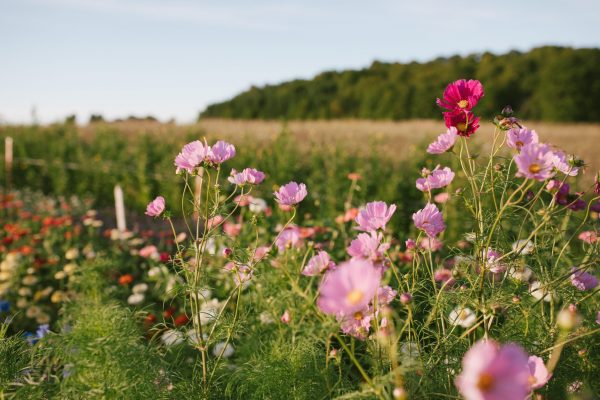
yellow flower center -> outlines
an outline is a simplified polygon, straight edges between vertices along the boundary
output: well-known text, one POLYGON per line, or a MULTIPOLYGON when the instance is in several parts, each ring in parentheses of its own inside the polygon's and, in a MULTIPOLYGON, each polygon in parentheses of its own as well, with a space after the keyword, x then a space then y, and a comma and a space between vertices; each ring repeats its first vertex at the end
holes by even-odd
POLYGON ((521 148, 524 144, 522 141, 518 141, 515 143, 517 148, 521 148))
POLYGON ((529 382, 532 386, 537 383, 537 378, 535 376, 531 375, 530 375, 528 379, 529 382))
POLYGON ((467 124, 462 122, 456 125, 456 129, 461 132, 466 132, 467 128, 467 124))
POLYGON ((356 305, 357 304, 363 299, 364 295, 361 291, 357 289, 353 289, 353 290, 349 292, 346 298, 348 302, 352 305, 356 305))
POLYGON ((469 317, 469 313, 466 310, 462 310, 459 317, 461 320, 465 320, 469 317))
POLYGON ((540 164, 534 163, 530 165, 528 169, 529 169, 529 172, 533 173, 537 173, 541 170, 541 166, 539 165, 540 164))
POLYGON ((487 373, 482 373, 479 378, 477 385, 477 386, 481 391, 485 392, 490 390, 493 386, 494 382, 493 377, 491 374, 487 373))
POLYGON ((462 99, 464 100, 460 100, 457 104, 459 106, 457 107, 464 108, 468 107, 469 103, 468 100, 462 99))
POLYGON ((359 321, 363 319, 363 314, 359 311, 354 314, 354 319, 358 321, 359 321))

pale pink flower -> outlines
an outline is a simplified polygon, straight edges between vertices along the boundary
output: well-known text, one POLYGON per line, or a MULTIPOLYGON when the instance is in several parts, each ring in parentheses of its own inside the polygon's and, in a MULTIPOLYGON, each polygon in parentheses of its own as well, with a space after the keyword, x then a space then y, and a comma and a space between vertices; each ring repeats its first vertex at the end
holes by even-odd
POLYGON ((431 252, 435 252, 441 250, 443 247, 443 242, 438 239, 434 237, 423 237, 420 241, 419 245, 422 249, 426 250, 430 250, 431 252))
POLYGON ((263 181, 265 177, 264 173, 253 168, 246 168, 240 172, 238 172, 233 168, 231 172, 230 177, 228 177, 228 181, 236 185, 242 186, 248 184, 254 185, 259 184, 263 181))
POLYGON ((317 275, 321 273, 327 269, 334 268, 335 264, 330 258, 329 254, 325 251, 320 251, 310 259, 305 267, 302 272, 303 275, 308 276, 313 276, 317 275))
POLYGON ((233 238, 234 237, 238 236, 241 232, 242 228, 242 224, 240 223, 235 223, 228 221, 227 221, 223 223, 223 230, 226 235, 233 238))
POLYGON ((260 246, 256 248, 253 255, 253 261, 258 261, 265 257, 268 253, 270 249, 270 247, 268 246, 260 246))
POLYGON ((360 340, 365 340, 368 335, 374 315, 372 307, 365 307, 364 309, 348 314, 338 314, 336 318, 343 333, 350 335, 360 340))
POLYGON ((433 189, 443 188, 451 183, 455 176, 455 173, 448 167, 441 169, 437 167, 435 169, 422 178, 417 179, 416 186, 420 191, 427 192, 433 189))
POLYGON ((220 164, 232 158, 236 155, 236 151, 234 145, 228 143, 224 141, 217 141, 210 149, 208 155, 208 159, 211 163, 216 164, 220 164))
POLYGON ((506 137, 507 146, 514 149, 520 150, 522 147, 532 143, 539 143, 539 138, 535 130, 531 130, 524 127, 521 128, 515 127, 507 131, 507 139, 506 137))
POLYGON ((208 158, 211 148, 200 141, 196 140, 185 145, 180 153, 176 156, 175 163, 177 168, 176 172, 178 173, 182 170, 186 170, 189 174, 193 173, 195 168, 199 166, 208 158))
POLYGON ((390 304, 393 301, 397 294, 397 291, 393 289, 389 286, 382 286, 384 287, 380 287, 377 291, 377 302, 380 307, 383 306, 390 304))
POLYGON ((139 250, 139 255, 144 258, 149 258, 153 257, 155 258, 159 255, 157 247, 153 245, 149 245, 144 247, 139 250))
POLYGON ((530 376, 529 380, 531 384, 531 388, 535 390, 540 388, 544 386, 550 379, 553 374, 549 373, 544 363, 543 359, 537 356, 530 356, 528 360, 528 365, 530 372, 530 376))
POLYGON ((348 254, 353 257, 367 259, 372 261, 374 265, 379 267, 385 259, 385 252, 389 249, 390 245, 389 243, 382 243, 383 239, 383 234, 380 232, 371 231, 370 233, 362 233, 358 234, 357 238, 353 240, 347 250, 348 254))
POLYGON ((532 143, 522 147, 520 153, 514 156, 514 161, 518 168, 517 176, 540 181, 543 181, 552 177, 555 175, 554 169, 555 155, 547 144, 536 143, 532 143))
POLYGON ((291 322, 291 317, 289 311, 286 309, 282 315, 280 319, 280 321, 284 324, 289 324, 290 320, 291 322))
POLYGON ((292 206, 297 204, 303 200, 306 197, 307 193, 306 185, 302 183, 299 184, 294 181, 282 186, 274 195, 278 203, 283 206, 292 206))
POLYGON ((396 205, 393 204, 389 206, 384 202, 380 201, 373 202, 367 203, 365 207, 360 209, 359 213, 354 221, 359 225, 356 229, 364 231, 373 231, 379 229, 385 229, 386 224, 388 223, 396 209, 396 205))
POLYGON ((435 195, 433 198, 435 202, 441 204, 445 203, 449 200, 451 196, 450 193, 446 192, 442 192, 435 195))
POLYGON ((598 286, 599 280, 595 276, 575 267, 572 267, 571 272, 572 273, 571 278, 571 284, 581 291, 586 291, 591 290, 598 286))
POLYGON ((331 314, 342 314, 346 316, 353 314, 358 311, 365 309, 375 295, 380 285, 381 277, 381 271, 371 263, 365 260, 359 259, 353 259, 339 265, 336 269, 328 272, 321 284, 319 290, 320 295, 317 301, 317 305, 324 313, 331 314))
POLYGON ((442 154, 452 149, 456 141, 458 136, 458 132, 456 127, 452 126, 444 133, 439 135, 437 139, 427 147, 427 152, 431 154, 442 154))
POLYGON ((287 248, 298 247, 302 246, 302 239, 300 235, 300 229, 295 226, 289 226, 281 232, 276 239, 275 243, 280 253, 283 253, 287 248))
POLYGON ((451 270, 446 268, 439 268, 434 273, 434 280, 439 283, 440 283, 442 288, 449 289, 454 286, 456 282, 454 278, 451 270))
POLYGON ((421 230, 425 232, 429 237, 435 237, 440 233, 445 230, 445 225, 442 214, 434 204, 428 203, 424 208, 414 213, 412 217, 416 227, 421 230))
POLYGON ((208 228, 211 229, 219 225, 224 221, 224 217, 220 215, 217 215, 213 217, 208 219, 206 222, 208 228))
POLYGON ((559 150, 555 150, 554 153, 553 164, 556 169, 566 175, 570 176, 574 176, 578 175, 579 169, 580 168, 572 166, 569 162, 569 159, 563 151, 559 150))
POLYGON ((591 244, 592 244, 598 241, 598 236, 597 232, 593 231, 583 231, 585 232, 581 232, 578 236, 578 238, 586 243, 591 244))
POLYGON ((146 210, 145 214, 152 217, 156 217, 161 215, 164 212, 166 204, 164 197, 160 196, 158 196, 152 201, 148 204, 146 210))
POLYGON ((508 344, 501 347, 494 341, 486 341, 480 340, 471 347, 464 357, 462 362, 463 370, 456 379, 456 386, 463 397, 467 400, 524 400, 531 391, 529 361, 528 356, 520 346, 513 344, 508 344))

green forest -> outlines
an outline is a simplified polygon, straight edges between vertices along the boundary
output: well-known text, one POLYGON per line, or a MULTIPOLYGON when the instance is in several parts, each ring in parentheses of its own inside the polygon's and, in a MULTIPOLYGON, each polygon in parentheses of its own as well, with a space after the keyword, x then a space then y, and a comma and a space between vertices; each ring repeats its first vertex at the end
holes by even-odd
POLYGON ((526 52, 513 51, 502 55, 484 53, 435 59, 429 62, 394 63, 374 62, 367 68, 359 70, 329 71, 321 73, 310 80, 297 80, 261 87, 253 87, 230 100, 208 106, 199 116, 241 119, 326 119, 349 118, 400 120, 419 118, 439 118, 440 111, 431 97, 440 96, 448 83, 461 78, 478 79, 485 83, 485 96, 476 111, 485 117, 491 117, 506 105, 511 105, 523 118, 548 121, 600 122, 600 48, 575 48, 545 46, 526 52))

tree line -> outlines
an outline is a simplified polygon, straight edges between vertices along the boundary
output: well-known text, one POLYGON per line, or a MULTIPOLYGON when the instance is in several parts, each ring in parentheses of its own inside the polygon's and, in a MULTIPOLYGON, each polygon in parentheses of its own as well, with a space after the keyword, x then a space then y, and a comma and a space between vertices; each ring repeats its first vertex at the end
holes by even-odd
POLYGON ((513 51, 500 55, 485 53, 440 58, 424 63, 387 63, 376 61, 362 70, 330 71, 321 73, 309 80, 295 80, 275 85, 253 87, 229 100, 208 106, 199 116, 241 119, 325 119, 348 118, 401 120, 417 118, 439 118, 440 111, 434 102, 449 82, 463 78, 480 80, 485 88, 485 96, 476 109, 477 113, 488 118, 496 114, 506 105, 510 105, 523 118, 548 121, 600 121, 600 49, 545 46, 525 52, 513 51))

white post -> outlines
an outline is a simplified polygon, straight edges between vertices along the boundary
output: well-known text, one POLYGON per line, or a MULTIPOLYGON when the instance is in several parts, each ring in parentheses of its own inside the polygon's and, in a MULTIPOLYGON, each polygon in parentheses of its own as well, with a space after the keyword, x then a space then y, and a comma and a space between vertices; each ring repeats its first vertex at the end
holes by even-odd
POLYGON ((5 139, 5 165, 6 181, 6 185, 7 189, 11 189, 12 181, 13 154, 13 141, 12 137, 8 136, 5 139))
POLYGON ((115 207, 116 219, 117 225, 117 229, 120 235, 126 231, 126 225, 125 212, 123 191, 120 185, 116 185, 114 189, 115 207))

